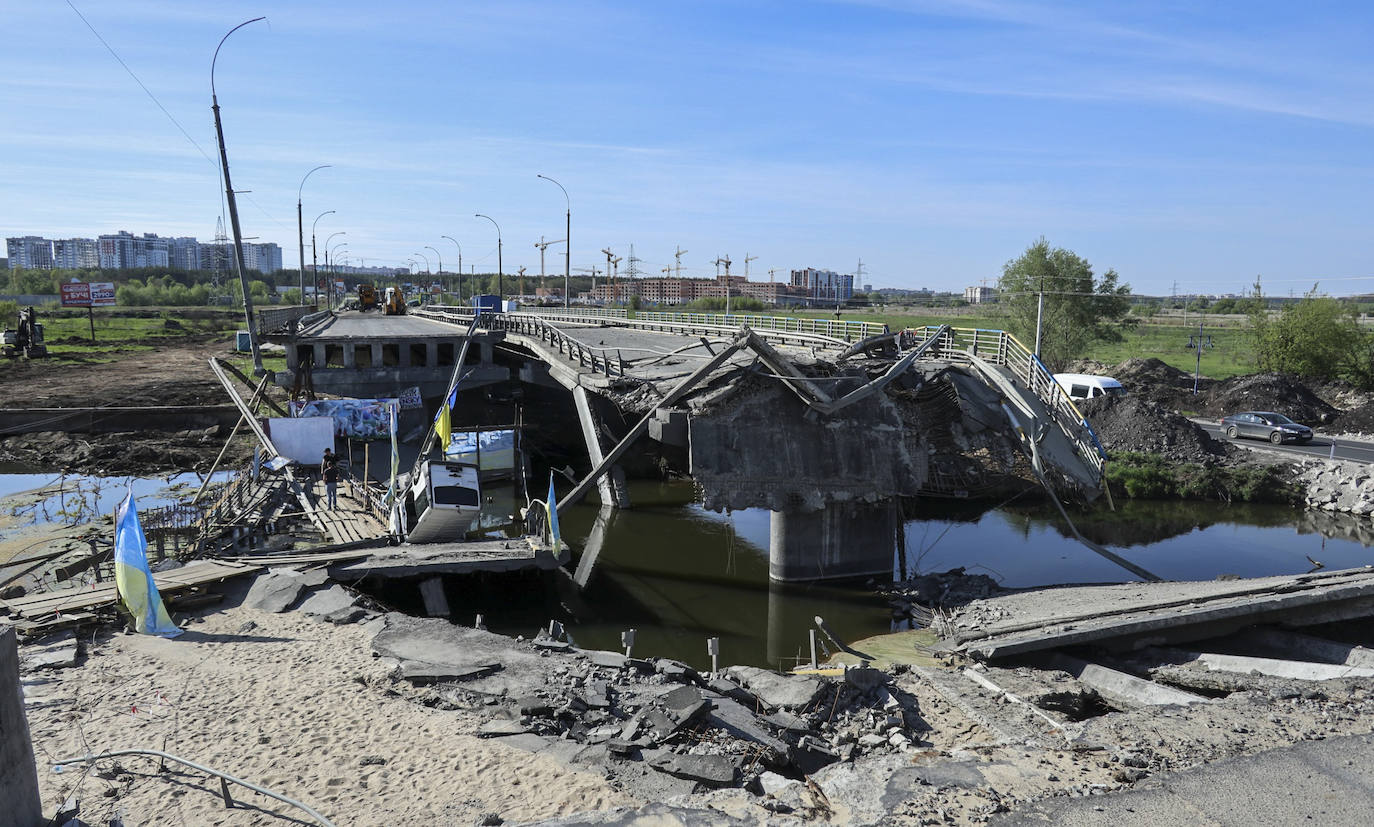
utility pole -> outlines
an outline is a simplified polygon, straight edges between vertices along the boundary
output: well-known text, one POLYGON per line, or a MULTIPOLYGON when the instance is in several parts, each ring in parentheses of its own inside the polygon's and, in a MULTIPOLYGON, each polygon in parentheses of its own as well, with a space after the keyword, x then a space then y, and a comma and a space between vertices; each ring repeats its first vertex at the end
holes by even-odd
POLYGON ((519 294, 522 298, 524 295, 524 285, 523 280, 526 267, 522 266, 518 268, 519 282, 519 294))
POLYGON ((1203 334, 1203 323, 1200 319, 1197 334, 1190 334, 1188 348, 1196 350, 1195 377, 1194 382, 1193 395, 1197 395, 1199 385, 1201 353, 1205 347, 1210 349, 1214 347, 1212 336, 1203 334))
POLYGON ((689 251, 683 250, 678 246, 675 253, 675 274, 676 278, 681 278, 681 256, 689 251))

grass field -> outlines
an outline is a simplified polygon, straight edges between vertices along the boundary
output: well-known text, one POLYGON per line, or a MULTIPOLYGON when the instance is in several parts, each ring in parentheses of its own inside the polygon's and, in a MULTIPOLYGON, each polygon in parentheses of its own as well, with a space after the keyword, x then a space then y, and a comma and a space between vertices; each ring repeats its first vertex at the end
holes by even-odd
MULTIPOLYGON (((1131 358, 1156 358, 1176 368, 1192 373, 1197 365, 1197 352, 1188 347, 1190 336, 1198 333, 1197 322, 1188 323, 1180 316, 1145 320, 1127 335, 1124 342, 1117 344, 1095 344, 1084 357, 1112 366, 1131 358)), ((1258 368, 1248 337, 1244 317, 1206 316, 1203 323, 1203 336, 1211 335, 1214 347, 1204 348, 1201 357, 1201 375, 1216 379, 1257 372, 1258 368)), ((999 328, 1001 324, 975 308, 950 308, 938 314, 893 313, 877 309, 842 313, 840 319, 850 321, 863 321, 886 324, 892 329, 950 324, 955 327, 980 327, 999 328)), ((834 319, 834 311, 795 313, 804 317, 834 319)), ((1029 347, 1033 342, 1023 342, 1029 347)))

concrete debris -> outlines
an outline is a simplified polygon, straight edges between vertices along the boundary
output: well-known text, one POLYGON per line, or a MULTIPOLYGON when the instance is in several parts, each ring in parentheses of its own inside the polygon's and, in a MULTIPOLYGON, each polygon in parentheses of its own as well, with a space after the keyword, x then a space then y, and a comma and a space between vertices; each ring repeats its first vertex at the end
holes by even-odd
POLYGON ((316 578, 305 578, 298 572, 289 569, 273 568, 258 576, 245 597, 242 605, 249 608, 276 613, 287 611, 294 605, 306 588, 323 584, 311 582, 316 578))
POLYGON ((307 615, 328 618, 354 606, 356 598, 345 590, 342 586, 335 584, 328 588, 313 592, 301 602, 297 610, 307 615))
POLYGON ((78 663, 80 646, 74 632, 69 630, 44 637, 19 647, 19 666, 21 674, 44 669, 74 668, 78 663))
POLYGON ((1328 461, 1302 463, 1298 468, 1295 481, 1305 493, 1305 503, 1308 508, 1364 516, 1374 513, 1374 475, 1367 464, 1354 462, 1328 461))
POLYGON ((796 676, 782 675, 755 667, 745 666, 733 666, 726 670, 726 674, 748 689, 765 705, 774 709, 799 709, 815 703, 825 686, 819 678, 808 676, 796 676))
POLYGON ((708 785, 717 786, 730 784, 735 780, 736 769, 730 761, 719 755, 680 755, 668 753, 657 756, 650 761, 651 766, 675 776, 701 782, 708 785))

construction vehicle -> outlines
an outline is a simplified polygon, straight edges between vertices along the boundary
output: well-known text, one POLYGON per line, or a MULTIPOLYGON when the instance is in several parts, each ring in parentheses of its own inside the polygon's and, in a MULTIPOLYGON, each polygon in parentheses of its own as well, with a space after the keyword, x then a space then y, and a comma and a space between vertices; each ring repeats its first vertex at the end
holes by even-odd
POLYGON ((373 309, 377 308, 377 298, 375 289, 372 284, 358 284, 357 291, 360 311, 364 312, 373 309))
POLYGON ((46 347, 43 343, 43 325, 37 321, 37 315, 34 307, 26 307, 19 310, 17 329, 6 329, 3 333, 3 352, 6 357, 16 358, 21 354, 30 359, 48 357, 46 347))
POLYGON ((386 287, 384 306, 384 311, 386 315, 404 315, 407 309, 403 292, 400 287, 386 287))

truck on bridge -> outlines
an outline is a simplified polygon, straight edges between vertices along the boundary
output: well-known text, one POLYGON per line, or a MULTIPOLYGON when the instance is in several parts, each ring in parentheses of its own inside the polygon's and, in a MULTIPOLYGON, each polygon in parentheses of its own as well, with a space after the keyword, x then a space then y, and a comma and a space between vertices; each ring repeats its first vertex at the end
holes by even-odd
POLYGON ((377 305, 376 291, 373 285, 366 283, 358 285, 357 289, 360 311, 367 311, 371 309, 375 309, 377 305))

